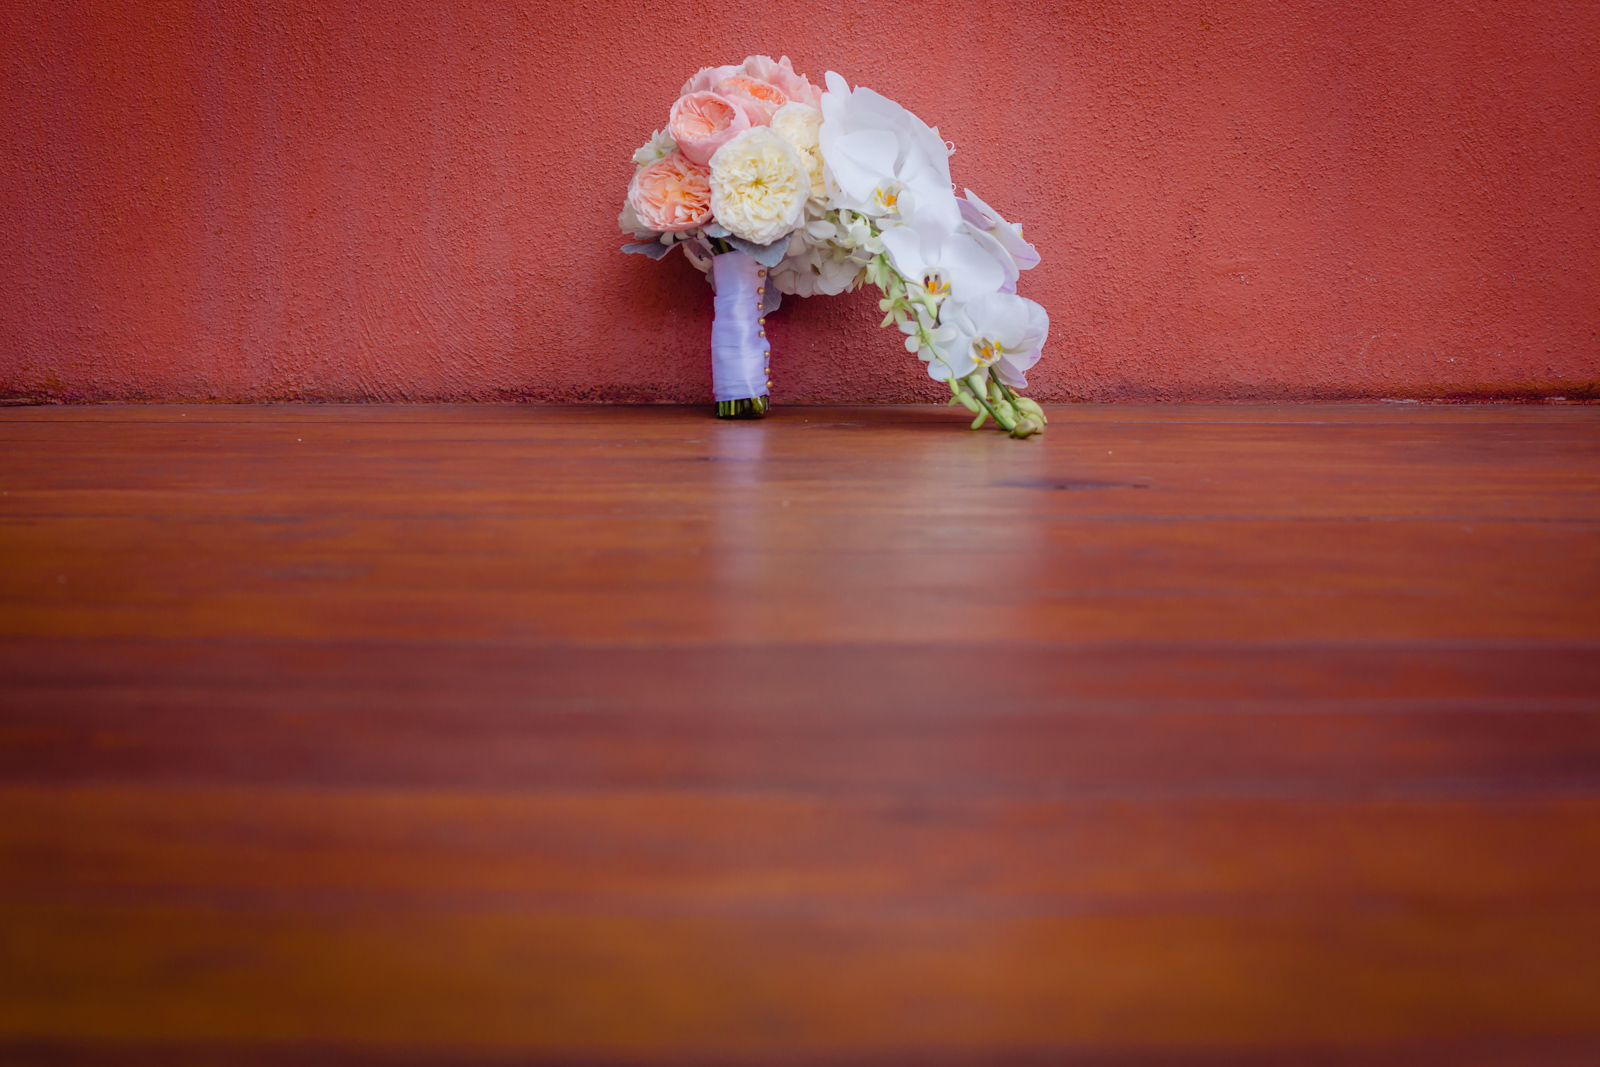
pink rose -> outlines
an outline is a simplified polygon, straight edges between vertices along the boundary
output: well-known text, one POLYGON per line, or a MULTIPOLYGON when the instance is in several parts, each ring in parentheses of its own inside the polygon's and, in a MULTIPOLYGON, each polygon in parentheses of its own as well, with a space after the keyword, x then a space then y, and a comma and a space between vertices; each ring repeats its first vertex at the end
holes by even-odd
POLYGON ((743 75, 735 75, 718 82, 714 88, 715 93, 731 102, 745 114, 751 126, 766 126, 770 124, 773 113, 789 101, 785 93, 766 82, 743 75))
POLYGON ((742 65, 729 65, 717 67, 704 67, 688 80, 680 92, 680 96, 698 92, 710 91, 717 82, 742 72, 742 65))
POLYGON ((705 166, 719 147, 752 125, 746 113, 732 102, 713 92, 695 91, 680 97, 671 108, 668 129, 683 155, 691 162, 705 166))
POLYGON ((628 192, 628 202, 644 226, 657 232, 679 232, 701 225, 711 219, 711 194, 708 168, 686 160, 681 152, 675 151, 636 171, 628 192))
POLYGON ((769 84, 781 91, 790 101, 803 103, 813 107, 820 107, 822 90, 810 84, 806 77, 795 72, 788 57, 784 56, 776 62, 767 56, 750 56, 742 66, 742 73, 746 76, 769 84))

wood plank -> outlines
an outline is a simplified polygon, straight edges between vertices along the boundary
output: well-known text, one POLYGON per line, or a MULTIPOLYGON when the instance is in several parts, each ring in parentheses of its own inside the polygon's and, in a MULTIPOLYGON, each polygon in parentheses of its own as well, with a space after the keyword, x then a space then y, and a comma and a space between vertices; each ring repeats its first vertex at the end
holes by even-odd
POLYGON ((970 660, 939 647, 598 648, 318 644, 27 642, 0 647, 0 669, 10 681, 0 775, 9 781, 389 788, 663 788, 1038 797, 1255 797, 1561 796, 1593 790, 1600 779, 1600 659, 1589 646, 1478 645, 1426 648, 1203 644, 977 646, 970 660), (993 693, 996 676, 1008 679, 1003 700, 993 693), (760 685, 725 685, 727 678, 760 679, 760 685))
POLYGON ((1231 799, 1063 800, 747 793, 689 790, 483 792, 428 790, 161 789, 118 787, 0 789, 0 899, 32 903, 192 902, 220 906, 295 903, 298 894, 341 909, 367 902, 387 908, 545 908, 565 912, 807 914, 829 911, 990 915, 1120 913, 1185 902, 1185 911, 1246 913, 1265 903, 1308 909, 1345 900, 1434 905, 1591 902, 1600 890, 1600 800, 1285 800, 1231 799))
POLYGON ((1529 908, 1320 908, 1217 915, 1166 909, 1130 915, 997 917, 961 915, 682 916, 574 915, 553 911, 217 910, 200 907, 5 907, 0 919, 12 931, 10 984, 0 1002, 0 1027, 21 1038, 68 1034, 99 1042, 167 1039, 405 1043, 481 1049, 535 1046, 549 1053, 624 1059, 655 1048, 759 1061, 767 1048, 817 1057, 936 1048, 977 1053, 1017 1046, 1041 1051, 1083 1045, 1219 1047, 1391 1043, 1449 1036, 1486 1039, 1593 1034, 1593 990, 1600 981, 1600 917, 1590 902, 1529 908))

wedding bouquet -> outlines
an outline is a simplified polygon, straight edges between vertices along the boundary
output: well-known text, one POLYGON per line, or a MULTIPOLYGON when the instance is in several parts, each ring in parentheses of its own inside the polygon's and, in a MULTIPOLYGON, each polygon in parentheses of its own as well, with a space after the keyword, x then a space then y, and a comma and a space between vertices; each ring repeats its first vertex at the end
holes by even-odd
POLYGON ((1048 336, 1048 316, 1040 305, 1015 294, 1018 275, 1041 259, 1021 231, 968 190, 956 197, 947 162, 954 148, 908 110, 867 88, 851 90, 842 76, 828 72, 825 92, 794 71, 788 58, 750 57, 738 65, 704 68, 687 81, 665 125, 633 155, 636 167, 618 225, 633 238, 622 250, 661 258, 677 247, 707 276, 715 293, 712 350, 714 393, 720 417, 754 417, 766 413, 771 379, 764 318, 787 296, 835 295, 871 282, 882 292, 883 327, 895 323, 932 378, 949 383, 953 399, 975 413, 974 430, 990 419, 1017 438, 1042 432, 1046 419, 1038 403, 1018 395, 1048 336))

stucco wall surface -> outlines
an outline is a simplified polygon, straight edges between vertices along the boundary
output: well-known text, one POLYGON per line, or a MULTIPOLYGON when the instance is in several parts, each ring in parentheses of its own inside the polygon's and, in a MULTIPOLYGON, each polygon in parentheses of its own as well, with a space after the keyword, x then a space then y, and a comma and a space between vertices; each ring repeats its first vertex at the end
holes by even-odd
MULTIPOLYGON (((817 82, 829 68, 904 103, 955 143, 954 176, 1025 227, 1046 258, 1020 288, 1050 311, 1053 337, 1032 391, 1044 398, 1260 398, 1590 395, 1600 374, 1600 2, 1162 2, 953 0, 945 5, 574 3, 4 0, 0 179, 0 396, 48 399, 506 398, 704 401, 709 395, 710 290, 687 262, 620 255, 615 220, 635 149, 659 125, 689 73, 753 53, 787 54, 817 82)), ((905 400, 942 394, 878 320, 873 294, 791 302, 772 319, 776 400, 905 400)))

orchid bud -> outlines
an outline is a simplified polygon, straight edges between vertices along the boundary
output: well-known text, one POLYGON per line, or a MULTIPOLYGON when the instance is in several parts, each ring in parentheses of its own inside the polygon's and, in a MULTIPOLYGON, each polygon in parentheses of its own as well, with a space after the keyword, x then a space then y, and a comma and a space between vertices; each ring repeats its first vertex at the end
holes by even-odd
POLYGON ((1017 407, 1029 415, 1042 419, 1044 419, 1044 414, 1043 410, 1039 404, 1030 398, 1018 396, 1014 403, 1017 407))

